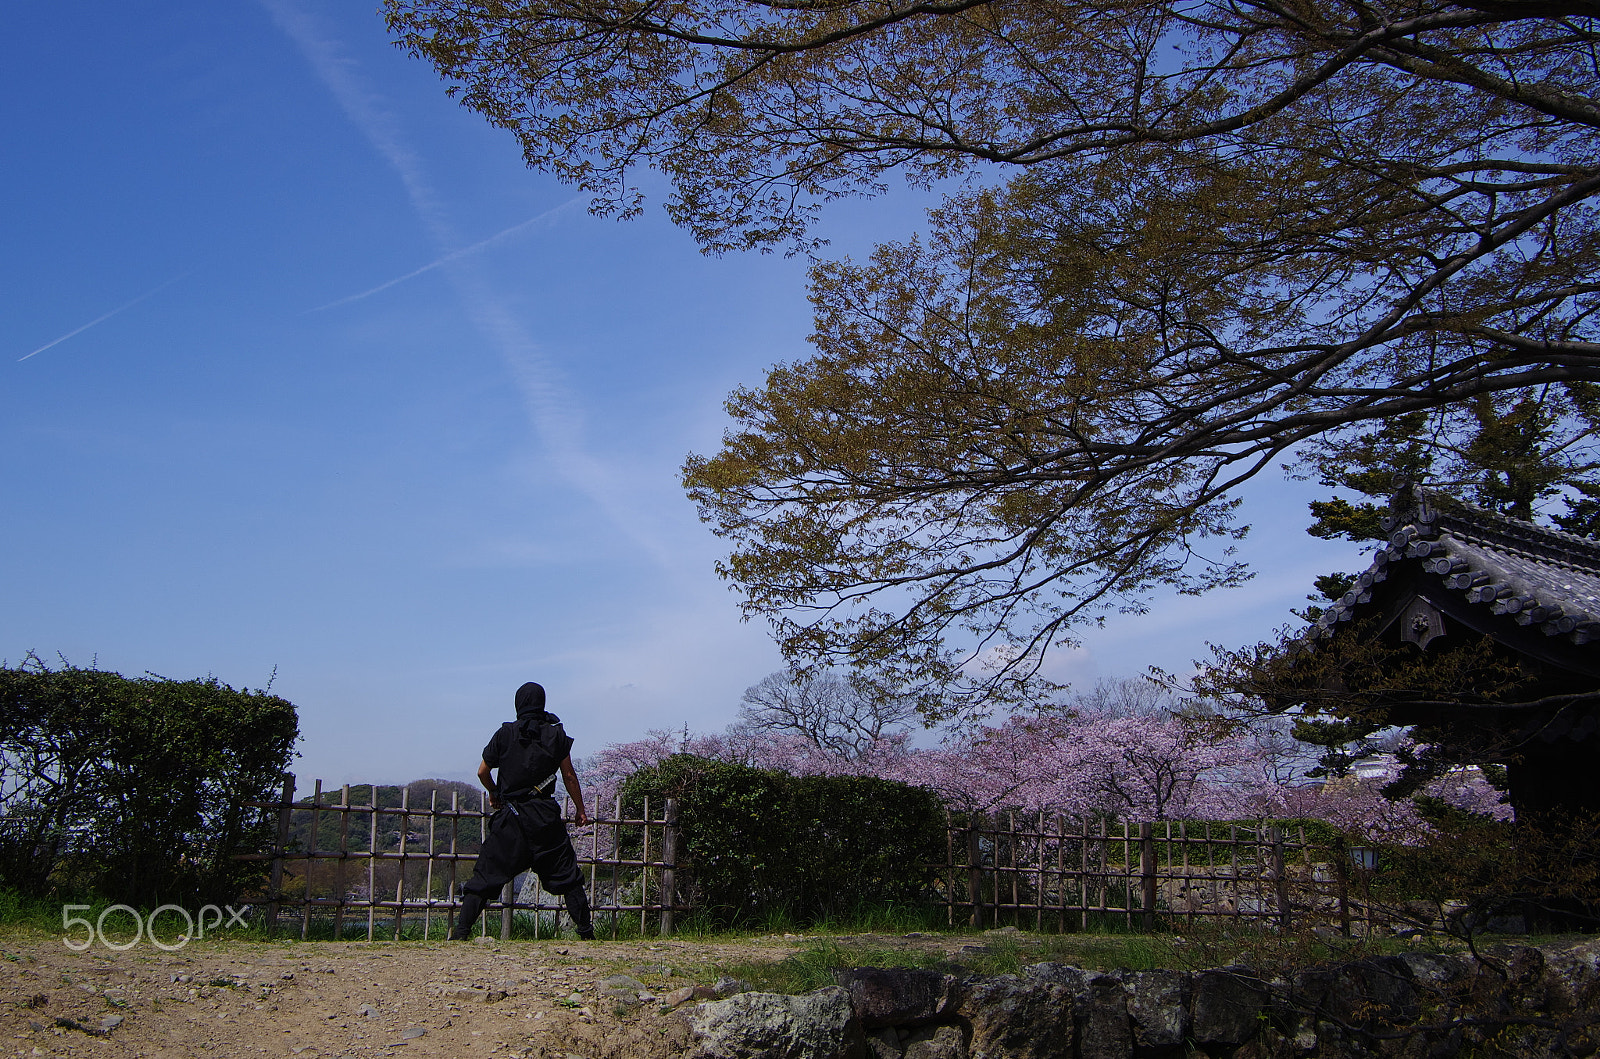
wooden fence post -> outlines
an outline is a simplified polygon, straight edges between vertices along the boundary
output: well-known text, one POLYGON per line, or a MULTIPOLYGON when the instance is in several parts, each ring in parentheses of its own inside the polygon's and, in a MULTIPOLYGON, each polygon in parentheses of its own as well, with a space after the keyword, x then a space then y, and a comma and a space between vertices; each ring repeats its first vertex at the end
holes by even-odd
POLYGON ((675 869, 678 847, 678 800, 670 796, 666 801, 664 819, 662 859, 664 863, 661 880, 661 900, 663 906, 660 917, 660 934, 664 937, 674 934, 674 913, 676 904, 675 869))
POLYGON ((1284 847, 1281 829, 1276 825, 1270 825, 1268 835, 1271 845, 1272 866, 1275 878, 1276 901, 1278 908, 1280 928, 1287 932, 1290 928, 1292 917, 1289 883, 1287 875, 1284 847))
POLYGON ((403 915, 405 903, 405 892, 408 846, 409 814, 409 794, 410 786, 401 787, 401 819, 399 831, 399 872, 396 893, 396 904, 393 934, 395 942, 401 940, 403 933, 403 915))
POLYGON ((1140 869, 1142 885, 1142 924, 1145 932, 1154 931, 1157 891, 1155 844, 1153 834, 1153 825, 1149 822, 1142 822, 1139 826, 1140 854, 1140 869))
POLYGON ((308 937, 312 903, 312 869, 315 865, 320 828, 320 804, 323 782, 320 778, 315 781, 312 799, 310 842, 307 850, 308 858, 305 862, 304 882, 305 886, 303 898, 300 936, 303 941, 308 937))
POLYGON ((335 910, 333 941, 343 941, 343 926, 348 888, 346 880, 346 866, 349 852, 350 784, 343 784, 341 791, 340 856, 337 862, 336 880, 338 903, 335 910))
POLYGON ((979 833, 973 822, 982 822, 983 813, 969 814, 967 837, 968 869, 968 896, 971 907, 970 924, 974 929, 982 925, 981 894, 981 855, 979 833))
POLYGON ((279 911, 283 870, 283 859, 286 849, 294 798, 296 781, 294 775, 285 773, 283 781, 272 864, 269 879, 269 899, 267 925, 269 935, 276 930, 279 911))
POLYGON ((515 899, 513 892, 514 879, 505 884, 502 890, 501 899, 503 905, 501 919, 500 939, 505 942, 510 940, 513 917, 513 903, 515 899))
POLYGON ((1336 883, 1342 937, 1351 937, 1351 922, 1349 902, 1349 854, 1342 833, 1335 838, 1332 848, 1332 857, 1336 883))
POLYGON ((376 883, 375 878, 378 848, 378 785, 369 783, 369 798, 370 806, 367 851, 367 941, 372 941, 374 936, 375 918, 376 883))
POLYGON ((947 856, 945 868, 941 880, 941 886, 946 905, 947 917, 947 925, 953 928, 954 920, 956 869, 954 857, 955 831, 954 817, 948 807, 944 809, 946 821, 946 836, 947 856))

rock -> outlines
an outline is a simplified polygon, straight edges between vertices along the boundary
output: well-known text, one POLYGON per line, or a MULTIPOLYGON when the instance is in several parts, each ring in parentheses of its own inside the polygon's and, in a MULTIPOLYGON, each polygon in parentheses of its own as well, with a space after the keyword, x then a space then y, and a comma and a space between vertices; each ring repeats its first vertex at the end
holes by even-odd
POLYGON ((606 977, 600 984, 605 989, 623 989, 635 992, 642 991, 647 988, 643 983, 627 975, 617 974, 606 977))
POLYGON ((1088 1001, 1078 1003, 1076 1023, 1080 1059, 1127 1059, 1132 1053, 1134 1041, 1129 1022, 1128 998, 1121 982, 1111 976, 1100 976, 1091 983, 1088 1001))
POLYGON ((710 1059, 860 1059, 865 1053, 865 1040, 858 1020, 853 1016, 848 993, 841 987, 828 987, 800 996, 744 992, 724 1000, 702 1004, 692 1019, 692 1031, 698 1042, 695 1054, 710 1059))
POLYGON ((601 999, 616 1007, 631 1010, 648 1000, 653 998, 648 992, 634 989, 610 987, 601 989, 599 994, 601 999))
POLYGON ((1198 973, 1195 977, 1192 1014, 1192 1030, 1195 1040, 1202 1044, 1239 1045, 1252 1037, 1262 1025, 1259 1016, 1267 1006, 1269 995, 1263 984, 1250 968, 1236 966, 1198 973))
POLYGON ((718 979, 713 988, 718 997, 726 997, 749 990, 748 984, 736 978, 725 976, 718 979))
POLYGON ((1065 986, 1072 994, 1075 999, 1088 999, 1091 983, 1103 975, 1099 972, 1089 971, 1075 966, 1057 963, 1040 963, 1027 966, 1022 969, 1023 977, 1033 981, 1053 983, 1065 986))
MULTIPOLYGON (((1035 982, 1051 983, 1068 990, 1075 1004, 1077 1037, 1081 1059, 1122 1059, 1130 1054, 1134 1041, 1129 1021, 1129 996, 1123 980, 1117 975, 1107 975, 1064 964, 1044 963, 1023 968, 1024 977, 1035 982)), ((1174 1043, 1182 1043, 1181 1034, 1174 1043)))
POLYGON ((1413 982, 1433 993, 1450 993, 1465 987, 1469 972, 1461 962, 1450 956, 1428 954, 1406 953, 1398 957, 1410 971, 1413 982))
POLYGON ((1507 987, 1519 994, 1536 987, 1545 970, 1545 955, 1539 948, 1522 945, 1497 945, 1489 948, 1485 954, 1499 964, 1505 973, 1507 987))
POLYGON ((716 991, 713 987, 705 985, 697 985, 693 987, 693 998, 697 1000, 713 1000, 720 999, 716 991))
POLYGON ((486 991, 481 989, 466 987, 458 987, 449 990, 445 995, 455 1000, 470 1001, 476 1001, 482 999, 486 996, 486 991))
POLYGON ((943 1025, 920 1030, 904 1041, 903 1059, 967 1059, 967 1048, 960 1028, 950 1025, 943 1025))
POLYGON ((108 1032, 120 1026, 124 1020, 124 1016, 120 1015, 109 1015, 104 1017, 100 1021, 100 1027, 102 1031, 108 1032))
POLYGON ((1600 942, 1591 941, 1568 949, 1547 954, 1545 966, 1543 1006, 1549 1010, 1563 1013, 1600 1010, 1600 942))
POLYGON ((1071 988, 1060 984, 1025 980, 1016 976, 1004 975, 980 980, 964 992, 957 1012, 972 1027, 968 1052, 971 1059, 1069 1059, 1073 1055, 1075 1007, 1071 988))
POLYGON ((870 1059, 903 1059, 903 1052, 897 1035, 893 1029, 883 1028, 867 1036, 867 1054, 870 1059))
POLYGON ((358 1013, 366 1017, 371 1018, 379 1017, 380 1013, 377 1009, 368 1004, 364 1004, 358 1009, 358 1013))
POLYGON ((413 1040, 425 1036, 427 1032, 425 1028, 419 1027, 407 1027, 401 1031, 399 1036, 401 1040, 413 1040))
POLYGON ((668 1008, 674 1008, 694 998, 695 992, 695 986, 686 986, 668 992, 660 998, 663 1005, 668 1008))
POLYGON ((1391 1025, 1415 1021, 1421 1012, 1410 966, 1402 958, 1390 956, 1360 961, 1347 967, 1341 977, 1350 983, 1358 998, 1352 1005, 1359 1020, 1391 1025))
POLYGON ((475 944, 493 947, 498 946, 498 939, 488 935, 479 935, 473 939, 475 944))
POLYGON ((1126 995, 1126 1008, 1130 1020, 1134 1045, 1142 1049, 1172 1048, 1181 1045, 1190 1033, 1188 1010, 1191 989, 1189 975, 1183 972, 1162 970, 1137 972, 1124 970, 1117 975, 1126 995))
POLYGON ((867 1030, 937 1021, 951 1013, 959 1002, 960 990, 959 981, 952 976, 934 971, 897 968, 855 968, 839 972, 835 979, 849 994, 854 1012, 867 1030))
POLYGON ((506 998, 508 994, 505 990, 497 989, 483 990, 483 1000, 490 1003, 497 1002, 506 998))

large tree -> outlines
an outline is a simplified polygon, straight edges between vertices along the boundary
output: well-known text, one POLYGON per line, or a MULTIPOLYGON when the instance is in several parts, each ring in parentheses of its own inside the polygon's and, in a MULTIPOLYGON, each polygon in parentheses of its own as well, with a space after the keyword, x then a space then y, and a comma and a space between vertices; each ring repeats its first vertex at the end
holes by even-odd
POLYGON ((669 210, 707 249, 808 247, 807 222, 830 196, 878 193, 894 171, 922 186, 961 177, 924 237, 882 247, 867 261, 815 265, 816 355, 730 397, 734 424, 718 454, 690 457, 685 482, 715 530, 733 543, 723 570, 743 591, 748 612, 769 618, 790 658, 876 668, 886 683, 918 690, 927 712, 1030 694, 1045 651, 1106 610, 1143 610, 1153 589, 1199 592, 1246 576, 1231 554, 1237 485, 1287 456, 1338 444, 1396 416, 1431 416, 1430 444, 1462 448, 1474 401, 1512 406, 1534 392, 1572 396, 1600 378, 1596 333, 1600 6, 1588 0, 1087 2, 983 0, 533 0, 386 0, 401 44, 433 61, 467 104, 519 136, 527 160, 595 192, 600 209, 637 210, 630 171, 652 165, 672 180, 669 210))
POLYGON ((913 701, 874 687, 858 676, 829 672, 810 674, 779 670, 744 691, 739 726, 752 732, 796 733, 817 748, 851 761, 876 751, 885 740, 903 736, 917 715, 913 701))

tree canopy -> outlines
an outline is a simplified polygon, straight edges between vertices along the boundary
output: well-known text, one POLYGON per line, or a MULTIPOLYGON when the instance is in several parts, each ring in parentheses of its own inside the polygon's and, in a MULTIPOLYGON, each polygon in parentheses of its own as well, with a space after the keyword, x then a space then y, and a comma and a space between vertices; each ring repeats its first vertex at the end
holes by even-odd
POLYGON ((928 714, 1032 694, 1044 652, 1105 611, 1140 611, 1158 587, 1193 593, 1240 581, 1235 487, 1284 458, 1326 456, 1397 417, 1420 417, 1425 445, 1461 451, 1484 431, 1473 409, 1553 409, 1544 445, 1585 446, 1600 355, 1596 334, 1600 4, 1571 2, 1013 2, 974 0, 534 0, 386 0, 401 45, 433 61, 466 104, 519 136, 527 160, 595 192, 602 211, 639 208, 630 172, 652 165, 673 182, 667 209, 708 249, 814 247, 806 226, 830 197, 881 192, 892 173, 924 186, 957 181, 924 236, 882 246, 867 261, 815 263, 816 354, 730 396, 733 424, 719 452, 686 462, 686 487, 733 552, 722 566, 792 659, 872 668, 888 686, 914 688, 928 714))

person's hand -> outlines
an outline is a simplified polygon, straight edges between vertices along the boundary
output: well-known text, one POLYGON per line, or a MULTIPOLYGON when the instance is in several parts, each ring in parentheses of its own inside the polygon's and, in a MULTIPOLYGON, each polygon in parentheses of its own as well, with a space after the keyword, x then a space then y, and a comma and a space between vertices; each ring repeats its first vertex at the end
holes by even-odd
POLYGON ((591 821, 587 813, 583 808, 579 808, 576 813, 575 822, 577 826, 585 826, 591 821))
POLYGON ((497 792, 491 792, 489 795, 489 802, 491 809, 497 811, 502 808, 502 801, 497 792))

